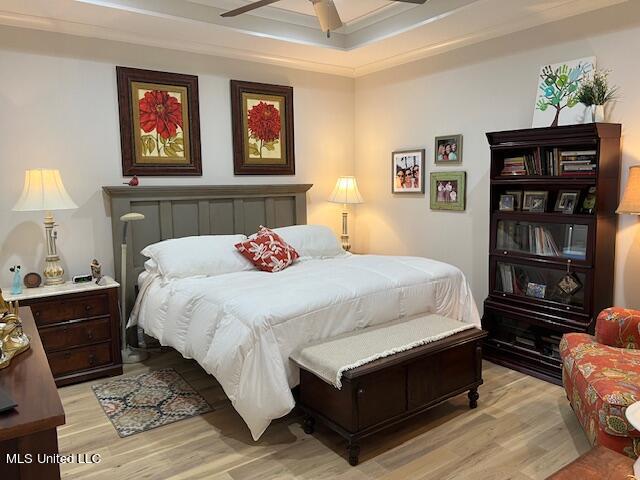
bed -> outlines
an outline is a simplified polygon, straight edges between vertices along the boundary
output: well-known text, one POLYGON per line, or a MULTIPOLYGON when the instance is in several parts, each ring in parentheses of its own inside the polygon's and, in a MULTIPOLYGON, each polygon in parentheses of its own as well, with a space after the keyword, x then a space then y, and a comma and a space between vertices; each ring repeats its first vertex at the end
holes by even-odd
MULTIPOLYGON (((194 275, 181 278, 170 278, 152 266, 141 272, 138 283, 140 290, 130 322, 140 326, 163 344, 174 348, 187 358, 193 358, 219 381, 235 408, 247 424, 254 439, 258 439, 272 420, 288 413, 295 406, 291 390, 299 381, 299 371, 288 359, 293 350, 307 343, 373 325, 432 312, 480 326, 480 318, 469 287, 461 271, 453 266, 425 258, 342 254, 332 257, 303 257, 291 267, 275 274, 252 270, 236 271, 213 276, 194 275)), ((298 198, 290 207, 296 210, 298 198)), ((288 224, 304 223, 293 221, 288 224)))

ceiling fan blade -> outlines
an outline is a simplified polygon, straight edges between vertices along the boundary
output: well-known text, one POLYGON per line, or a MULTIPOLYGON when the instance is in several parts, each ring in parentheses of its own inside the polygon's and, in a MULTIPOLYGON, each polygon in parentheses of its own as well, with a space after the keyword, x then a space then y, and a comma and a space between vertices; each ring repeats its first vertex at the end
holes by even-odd
POLYGON ((406 3, 421 4, 422 4, 426 3, 427 0, 391 0, 394 1, 406 3))
POLYGON ((261 7, 263 7, 277 2, 281 0, 260 0, 230 11, 225 12, 220 15, 223 17, 234 17, 243 13, 245 13, 261 7))
POLYGON ((324 32, 334 31, 343 25, 341 19, 333 1, 334 0, 311 0, 313 4, 314 8, 322 30, 324 32))

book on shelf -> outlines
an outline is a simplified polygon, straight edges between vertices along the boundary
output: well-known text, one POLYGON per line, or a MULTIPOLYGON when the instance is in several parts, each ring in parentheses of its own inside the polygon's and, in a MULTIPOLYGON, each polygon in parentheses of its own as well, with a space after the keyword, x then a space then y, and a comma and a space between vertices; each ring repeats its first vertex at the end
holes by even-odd
POLYGON ((546 228, 542 226, 535 226, 531 224, 517 224, 513 222, 499 222, 497 233, 497 245, 499 249, 504 249, 514 251, 519 251, 537 255, 548 256, 560 256, 561 251, 550 231, 546 228))
POLYGON ((505 176, 520 175, 526 175, 527 171, 526 166, 527 160, 525 156, 519 156, 515 157, 505 158, 501 175, 505 176))
POLYGON ((595 174, 596 164, 596 150, 575 150, 571 151, 562 151, 560 154, 560 175, 591 175, 595 174))

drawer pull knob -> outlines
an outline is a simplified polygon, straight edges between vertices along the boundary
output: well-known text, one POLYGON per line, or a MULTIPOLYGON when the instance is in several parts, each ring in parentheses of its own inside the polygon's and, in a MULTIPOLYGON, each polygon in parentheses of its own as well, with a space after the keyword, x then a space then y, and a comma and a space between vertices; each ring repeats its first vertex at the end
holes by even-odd
POLYGON ((92 306, 90 305, 85 305, 85 309, 86 311, 90 311, 92 308, 92 306))
POLYGON ((93 340, 94 336, 94 335, 92 331, 88 331, 87 333, 87 337, 89 340, 93 340))
POLYGON ((40 311, 36 311, 34 315, 37 317, 41 316, 40 315, 40 311))
POLYGON ((94 354, 90 354, 92 355, 89 355, 89 365, 91 366, 95 365, 96 361, 96 358, 94 354))
POLYGON ((67 359, 69 359, 71 356, 71 352, 65 352, 64 354, 64 358, 67 359))
POLYGON ((357 390, 357 394, 360 396, 362 396, 363 395, 365 391, 364 388, 360 388, 357 390))

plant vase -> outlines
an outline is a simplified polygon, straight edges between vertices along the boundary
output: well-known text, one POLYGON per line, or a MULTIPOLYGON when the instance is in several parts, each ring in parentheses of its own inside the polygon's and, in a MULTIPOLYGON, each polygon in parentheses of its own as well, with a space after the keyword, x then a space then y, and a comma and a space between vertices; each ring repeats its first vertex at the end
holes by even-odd
POLYGON ((591 105, 592 120, 594 123, 605 122, 605 112, 604 105, 591 105))

